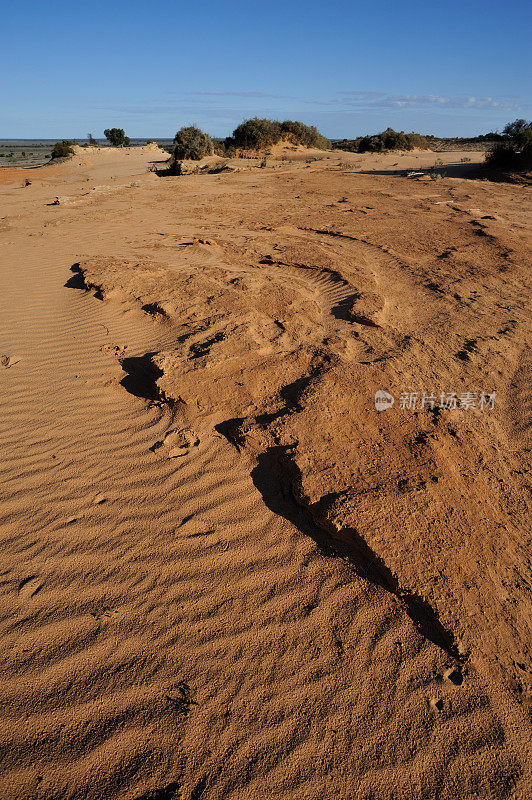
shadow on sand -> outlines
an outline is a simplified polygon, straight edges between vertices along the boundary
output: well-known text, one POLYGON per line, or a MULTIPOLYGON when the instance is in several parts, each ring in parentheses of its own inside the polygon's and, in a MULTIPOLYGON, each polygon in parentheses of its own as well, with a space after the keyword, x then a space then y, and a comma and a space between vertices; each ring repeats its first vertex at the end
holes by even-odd
POLYGON ((459 178, 474 178, 478 176, 478 171, 484 164, 480 162, 468 162, 466 163, 459 163, 422 167, 405 170, 404 168, 398 169, 391 168, 387 169, 361 170, 355 171, 359 174, 370 175, 384 175, 408 177, 408 173, 419 172, 425 175, 434 174, 444 177, 459 178))
MULTIPOLYGON (((301 473, 292 458, 290 447, 276 446, 270 448, 260 455, 251 473, 253 483, 261 494, 267 507, 274 513, 288 520, 302 533, 312 538, 324 554, 345 557, 358 575, 400 599, 408 615, 420 633, 458 662, 462 660, 452 634, 445 630, 434 611, 423 598, 401 589, 396 578, 380 557, 371 549, 355 528, 344 528, 337 532, 331 528, 330 532, 312 515, 312 508, 306 509, 297 499, 296 487, 301 484, 301 473)), ((217 430, 240 450, 244 443, 238 432, 242 420, 236 419, 227 421, 216 426, 217 430)), ((325 497, 319 502, 324 505, 335 497, 325 497)))

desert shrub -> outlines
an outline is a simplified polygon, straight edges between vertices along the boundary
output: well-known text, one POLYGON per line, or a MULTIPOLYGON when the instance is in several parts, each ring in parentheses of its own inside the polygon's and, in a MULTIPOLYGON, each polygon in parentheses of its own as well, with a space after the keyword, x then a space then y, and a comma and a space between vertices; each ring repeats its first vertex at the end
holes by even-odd
POLYGON ((225 140, 224 145, 226 149, 237 148, 255 150, 265 149, 284 139, 288 140, 295 145, 300 144, 309 147, 324 149, 329 149, 331 145, 330 141, 320 133, 315 126, 308 126, 301 122, 292 120, 278 121, 255 117, 244 121, 234 130, 233 135, 225 140))
POLYGON ((388 150, 394 150, 398 149, 403 150, 408 150, 413 148, 409 140, 403 131, 397 132, 391 128, 387 128, 381 135, 383 140, 383 149, 388 150))
POLYGON ((61 142, 57 142, 54 146, 51 155, 52 159, 68 157, 74 153, 72 146, 76 142, 69 140, 62 140, 61 142))
POLYGON ((351 140, 345 139, 335 143, 335 146, 340 149, 352 152, 383 152, 387 150, 411 150, 415 148, 424 149, 429 149, 429 143, 427 138, 415 132, 407 133, 394 131, 392 128, 388 128, 380 133, 372 135, 368 135, 351 140))
POLYGON ((486 154, 486 164, 495 169, 516 169, 518 165, 518 160, 516 151, 512 143, 508 142, 500 142, 493 145, 486 154))
POLYGON ((356 138, 358 139, 347 139, 337 140, 333 142, 334 147, 341 150, 349 152, 359 152, 359 145, 361 137, 356 138))
POLYGON ((281 137, 281 130, 280 123, 275 121, 256 117, 242 122, 235 130, 231 138, 228 142, 229 146, 233 145, 238 148, 258 150, 268 147, 278 142, 281 137))
POLYGON ((494 169, 525 171, 532 169, 532 122, 522 119, 518 119, 513 122, 507 124, 503 130, 502 140, 496 143, 491 147, 486 156, 486 162, 488 166, 494 169))
POLYGON ((214 149, 212 141, 209 135, 193 125, 188 127, 182 127, 176 134, 174 138, 173 157, 175 161, 183 159, 199 160, 214 153, 214 149))
POLYGON ((502 142, 494 145, 488 152, 486 158, 486 162, 491 168, 505 170, 526 171, 532 169, 532 142, 522 148, 518 147, 512 142, 502 142))
POLYGON ((236 154, 236 150, 233 141, 232 137, 228 137, 224 140, 219 139, 213 140, 214 152, 215 155, 226 158, 233 158, 236 154))
POLYGON ((287 137, 295 144, 301 144, 309 148, 330 149, 331 145, 330 141, 320 133, 315 126, 308 126, 298 121, 286 120, 281 123, 281 138, 287 137))
MULTIPOLYGON (((295 144, 300 143, 310 147, 313 139, 311 128, 303 123, 291 120, 285 120, 280 124, 281 135, 291 140, 295 144)), ((314 128, 316 135, 318 130, 314 128)))
POLYGON ((402 131, 398 132, 388 127, 386 130, 379 134, 369 137, 364 137, 361 142, 359 148, 359 152, 364 152, 364 146, 366 143, 366 139, 370 139, 368 149, 377 151, 392 150, 411 150, 415 147, 427 149, 428 143, 424 136, 414 133, 406 134, 402 131))
POLYGON ((365 136, 360 139, 358 147, 358 152, 379 152, 384 150, 384 143, 383 139, 381 135, 375 135, 371 136, 365 136))
POLYGON ((104 134, 112 146, 119 147, 128 146, 130 143, 130 139, 125 134, 124 129, 113 128, 111 129, 105 129, 104 134))
POLYGON ((425 136, 414 132, 405 135, 410 146, 411 147, 407 149, 430 149, 430 144, 425 136))

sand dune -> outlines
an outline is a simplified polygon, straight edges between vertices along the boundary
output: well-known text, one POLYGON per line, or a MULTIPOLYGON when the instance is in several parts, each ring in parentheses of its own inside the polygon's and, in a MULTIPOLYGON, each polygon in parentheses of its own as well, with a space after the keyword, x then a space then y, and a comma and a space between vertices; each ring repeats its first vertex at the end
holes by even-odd
MULTIPOLYGON (((2 174, 2 275, 0 437, 2 444, 2 799, 116 798, 121 800, 245 798, 524 798, 530 795, 530 510, 527 478, 530 461, 529 189, 464 179, 413 180, 391 173, 434 165, 435 153, 394 156, 272 154, 267 169, 238 158, 231 173, 160 178, 151 170, 163 156, 151 148, 107 149, 56 166, 2 174), (474 408, 439 408, 441 394, 474 394, 474 408), (399 408, 401 395, 435 393, 434 407, 399 408), (394 406, 379 414, 373 403, 378 388, 394 395, 394 406), (481 407, 482 394, 497 395, 493 408, 481 407)), ((459 171, 460 154, 444 153, 444 159, 459 171)))

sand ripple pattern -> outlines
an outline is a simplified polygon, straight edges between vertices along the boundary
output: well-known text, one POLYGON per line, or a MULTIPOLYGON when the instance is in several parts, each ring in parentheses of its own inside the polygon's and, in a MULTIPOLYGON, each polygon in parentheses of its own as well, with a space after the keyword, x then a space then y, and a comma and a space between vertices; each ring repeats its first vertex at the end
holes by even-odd
MULTIPOLYGON (((198 444, 176 459, 162 443, 174 424, 169 410, 127 393, 117 355, 139 356, 173 347, 173 328, 134 308, 63 286, 78 254, 62 233, 52 229, 46 241, 26 246, 24 260, 14 244, 2 255, 10 279, 0 299, 2 348, 11 355, 12 365, 3 371, 0 397, 1 495, 1 783, 1 800, 197 800, 266 798, 397 798, 518 797, 523 766, 511 738, 516 719, 499 715, 479 677, 466 669, 461 685, 449 678, 449 657, 417 632, 399 600, 356 575, 342 559, 321 552, 313 541, 266 507, 250 476, 250 465, 216 430, 197 430, 198 444)), ((353 294, 353 288, 322 272, 306 284, 334 309, 353 294)), ((101 213, 100 239, 116 253, 125 221, 134 213, 122 200, 113 220, 101 213)), ((86 230, 78 247, 98 249, 86 230)), ((293 278, 308 273, 292 266, 293 278)), ((71 211, 78 225, 84 211, 71 211)))

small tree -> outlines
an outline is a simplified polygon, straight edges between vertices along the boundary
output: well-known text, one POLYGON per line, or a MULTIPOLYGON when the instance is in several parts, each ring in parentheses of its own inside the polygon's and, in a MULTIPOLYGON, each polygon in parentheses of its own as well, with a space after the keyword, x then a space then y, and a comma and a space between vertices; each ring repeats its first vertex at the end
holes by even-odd
POLYGON ((88 133, 88 146, 92 146, 97 147, 98 145, 97 141, 94 138, 92 134, 93 133, 88 133))
POLYGON ((503 135, 513 138, 518 137, 523 134, 523 132, 530 130, 532 127, 532 123, 524 119, 517 119, 514 121, 509 123, 504 127, 503 131, 503 135))
POLYGON ((111 129, 105 129, 104 134, 112 146, 118 147, 122 147, 130 145, 130 139, 125 134, 124 129, 113 128, 111 129))
POLYGON ((184 159, 199 160, 214 153, 214 149, 212 141, 209 135, 193 125, 186 127, 182 127, 175 135, 174 140, 173 157, 175 161, 184 159))

